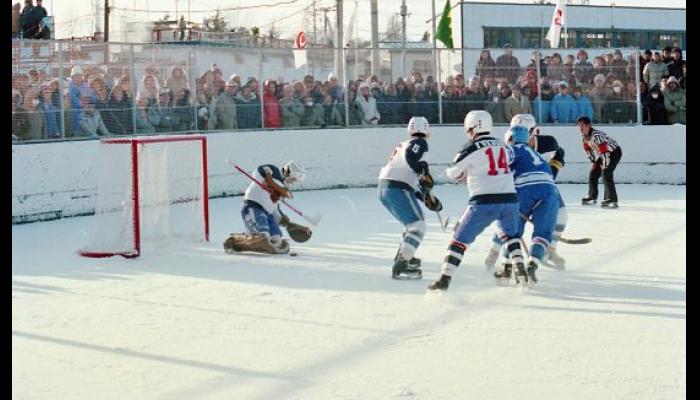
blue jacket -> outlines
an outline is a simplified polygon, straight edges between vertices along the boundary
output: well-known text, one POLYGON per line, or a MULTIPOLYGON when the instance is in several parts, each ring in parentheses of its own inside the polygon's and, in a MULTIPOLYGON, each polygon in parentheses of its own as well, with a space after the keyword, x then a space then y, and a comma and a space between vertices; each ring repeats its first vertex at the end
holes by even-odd
POLYGON ((566 95, 558 94, 551 101, 550 115, 553 123, 575 123, 578 115, 577 104, 571 95, 567 94, 566 95))
POLYGON ((577 118, 583 115, 587 116, 591 121, 596 122, 600 121, 594 121, 594 112, 590 98, 587 96, 582 94, 580 98, 575 100, 577 107, 577 118))
POLYGON ((532 101, 532 110, 538 124, 543 124, 551 122, 550 117, 551 100, 546 100, 540 101, 539 97, 532 101), (541 109, 541 120, 540 117, 540 107, 541 109))

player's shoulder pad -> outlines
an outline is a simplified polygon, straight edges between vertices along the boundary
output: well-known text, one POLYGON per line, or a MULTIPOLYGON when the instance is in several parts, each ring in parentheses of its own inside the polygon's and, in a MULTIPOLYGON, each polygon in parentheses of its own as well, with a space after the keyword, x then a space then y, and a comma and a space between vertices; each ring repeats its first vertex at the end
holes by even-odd
POLYGON ((426 140, 424 138, 420 137, 415 137, 417 138, 412 138, 408 143, 407 149, 415 153, 424 152, 428 152, 428 144, 426 140))
POLYGON ((506 146, 505 142, 499 139, 495 138, 491 136, 484 136, 476 139, 476 140, 465 143, 456 156, 453 162, 455 164, 459 162, 468 156, 476 151, 485 147, 492 146, 506 146))
POLYGON ((272 178, 279 181, 283 181, 283 177, 281 171, 277 166, 270 164, 265 164, 258 167, 258 173, 263 177, 267 175, 267 174, 271 174, 272 178))

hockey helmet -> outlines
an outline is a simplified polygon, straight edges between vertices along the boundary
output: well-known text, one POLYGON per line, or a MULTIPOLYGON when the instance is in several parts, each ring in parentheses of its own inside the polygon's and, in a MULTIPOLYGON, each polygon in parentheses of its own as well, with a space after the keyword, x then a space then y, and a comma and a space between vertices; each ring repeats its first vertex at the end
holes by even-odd
POLYGON ((518 114, 514 116, 511 121, 510 127, 521 125, 527 127, 530 133, 535 133, 535 129, 537 125, 534 116, 531 114, 518 114))
POLYGON ((504 138, 504 142, 505 140, 507 144, 512 139, 513 143, 528 143, 529 137, 529 130, 527 126, 523 125, 517 125, 509 128, 509 130, 505 133, 504 138))
POLYGON ((407 126, 407 130, 409 137, 412 137, 422 135, 427 139, 431 137, 431 132, 429 124, 426 118, 422 116, 417 116, 411 118, 407 126))
POLYGON ((490 132, 493 124, 491 115, 487 111, 483 110, 475 110, 469 112, 465 118, 464 122, 464 126, 465 132, 470 138, 474 138, 477 134, 490 132))
POLYGON ((282 170, 285 184, 289 185, 289 184, 297 182, 302 182, 305 177, 306 171, 303 165, 299 163, 294 161, 290 161, 284 166, 282 170))

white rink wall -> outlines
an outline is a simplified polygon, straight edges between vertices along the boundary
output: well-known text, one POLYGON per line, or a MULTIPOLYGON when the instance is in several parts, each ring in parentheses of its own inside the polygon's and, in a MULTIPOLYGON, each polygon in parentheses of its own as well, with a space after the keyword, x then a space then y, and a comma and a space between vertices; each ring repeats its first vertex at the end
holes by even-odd
MULTIPOLYGON (((229 158, 242 167, 250 170, 263 163, 282 165, 289 160, 299 160, 307 167, 307 178, 297 189, 322 189, 346 187, 365 187, 375 185, 379 170, 386 161, 397 143, 406 137, 405 128, 367 128, 363 129, 334 129, 279 131, 226 132, 208 134, 209 193, 211 197, 241 195, 249 181, 226 162, 229 158)), ((96 187, 96 159, 99 142, 95 140, 12 146, 12 224, 88 214, 93 212, 96 187)), ((652 183, 685 184, 686 146, 686 127, 682 125, 668 126, 599 126, 621 144, 623 151, 622 161, 614 174, 617 183, 652 183)), ((558 177, 558 182, 585 183, 587 179, 588 161, 581 147, 580 136, 575 126, 544 127, 541 132, 555 136, 566 152, 566 165, 558 177)), ((441 183, 447 182, 444 170, 466 139, 461 126, 435 127, 430 142, 429 159, 434 177, 441 183)), ((496 135, 500 137, 506 130, 505 126, 495 128, 496 135)))

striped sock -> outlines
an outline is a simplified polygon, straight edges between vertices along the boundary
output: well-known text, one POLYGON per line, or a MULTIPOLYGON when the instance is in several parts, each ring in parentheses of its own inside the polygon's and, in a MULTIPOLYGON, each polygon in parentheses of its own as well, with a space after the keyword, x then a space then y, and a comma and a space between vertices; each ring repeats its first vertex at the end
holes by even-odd
POLYGON ((453 240, 448 247, 447 253, 445 257, 444 262, 442 266, 442 275, 452 276, 458 267, 462 260, 464 253, 469 245, 453 240))

